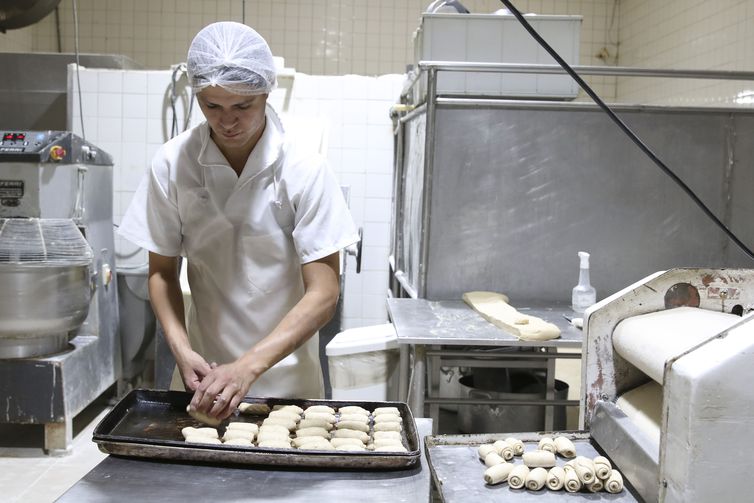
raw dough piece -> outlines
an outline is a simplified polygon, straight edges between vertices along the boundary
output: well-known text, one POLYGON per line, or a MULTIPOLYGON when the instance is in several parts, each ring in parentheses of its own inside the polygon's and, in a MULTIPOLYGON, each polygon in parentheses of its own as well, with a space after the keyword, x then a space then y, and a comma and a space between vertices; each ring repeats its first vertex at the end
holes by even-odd
POLYGON ((331 407, 324 405, 314 405, 307 407, 304 411, 304 413, 326 413, 334 415, 336 411, 331 407))
MULTIPOLYGON (((355 445, 359 446, 364 447, 364 442, 357 438, 332 438, 330 441, 331 443, 336 449, 341 446, 346 445, 355 445)), ((304 438, 311 438, 309 437, 301 437, 304 438)))
POLYGON ((255 435, 253 432, 239 429, 227 429, 223 437, 223 441, 227 441, 232 439, 239 438, 248 439, 250 442, 253 441, 255 435))
POLYGON ((609 478, 605 481, 605 488, 608 493, 614 494, 618 493, 622 491, 624 485, 622 476, 618 470, 613 469, 611 474, 609 478))
POLYGON ((233 438, 229 440, 226 440, 223 444, 223 445, 246 446, 253 446, 253 445, 252 441, 246 438, 233 438))
POLYGON ((515 466, 511 463, 502 463, 485 469, 484 476, 485 484, 493 485, 498 484, 507 480, 510 473, 515 466))
POLYGON ((565 481, 565 470, 559 466, 555 466, 549 470, 547 480, 547 485, 550 490, 557 491, 561 490, 563 488, 565 481))
POLYGON ((497 452, 504 460, 509 461, 514 457, 515 453, 514 447, 511 444, 504 440, 499 440, 495 442, 494 441, 493 446, 497 452))
POLYGON ((282 418, 293 421, 297 423, 301 420, 301 416, 293 411, 291 410, 274 410, 269 413, 268 418, 282 418))
POLYGON ((210 444, 223 444, 219 439, 203 435, 189 435, 185 440, 186 443, 210 444))
POLYGON ((495 452, 491 452, 485 456, 484 461, 485 466, 490 467, 498 464, 505 463, 505 459, 495 452))
POLYGON ((296 422, 288 418, 282 417, 267 417, 262 421, 262 426, 273 425, 278 425, 284 427, 290 431, 295 430, 297 425, 296 426, 296 422))
POLYGON ((509 486, 513 489, 520 489, 524 487, 526 478, 531 470, 525 465, 516 465, 513 469, 509 474, 508 478, 508 482, 509 486))
POLYGON ((238 409, 240 413, 250 415, 265 415, 269 413, 270 409, 268 405, 259 403, 247 403, 245 402, 238 405, 238 409))
POLYGON ((576 449, 574 444, 571 440, 563 436, 559 436, 554 439, 554 444, 557 453, 566 458, 572 458, 576 457, 576 449))
POLYGON ((258 434, 256 439, 258 443, 260 442, 264 442, 268 441, 277 440, 285 441, 290 443, 290 438, 288 435, 275 431, 273 432, 261 432, 258 434))
POLYGON ((384 446, 389 445, 403 445, 401 440, 397 439, 383 439, 381 440, 375 440, 372 444, 375 448, 384 446))
POLYGON ((258 425, 254 423, 242 422, 230 422, 226 428, 226 431, 230 429, 238 429, 248 431, 252 433, 258 433, 259 429, 258 425))
POLYGON ((369 416, 361 414, 357 414, 351 413, 353 414, 341 414, 339 420, 342 421, 355 421, 365 423, 369 423, 369 416))
POLYGON ((193 436, 200 435, 197 428, 189 426, 190 427, 186 427, 182 428, 181 432, 185 440, 188 436, 193 436))
POLYGON ((541 450, 556 453, 557 449, 554 440, 550 437, 542 437, 538 444, 538 449, 541 450))
POLYGON ((337 450, 340 451, 366 451, 366 449, 363 445, 351 444, 343 444, 334 448, 337 450))
POLYGON ((402 427, 401 423, 395 422, 387 422, 383 423, 375 424, 373 428, 375 432, 380 431, 394 431, 398 432, 402 431, 402 427))
POLYGON ((555 466, 556 462, 555 455, 551 452, 538 450, 536 451, 525 452, 522 456, 524 464, 530 468, 541 467, 549 468, 555 466))
POLYGON ((277 432, 283 436, 288 437, 290 430, 284 426, 272 424, 263 424, 259 429, 259 434, 268 433, 273 433, 277 432))
POLYGON ((361 431, 369 433, 369 425, 361 422, 355 421, 342 421, 335 425, 336 429, 348 429, 361 431))
POLYGON ((379 447, 375 447, 374 451, 377 452, 408 452, 406 448, 404 446, 395 444, 396 445, 390 445, 379 447))
POLYGON ((509 437, 504 439, 507 442, 513 447, 515 456, 521 456, 524 452, 525 448, 522 441, 513 437, 509 437))
POLYGON ((572 465, 581 482, 586 485, 592 483, 595 479, 595 466, 593 461, 589 458, 582 456, 578 456, 572 461, 572 465))
POLYGON ((604 488, 604 482, 599 479, 595 477, 594 481, 590 484, 585 484, 585 486, 589 492, 593 492, 594 493, 602 491, 604 488))
POLYGON ((379 407, 375 409, 374 410, 372 414, 375 418, 376 417, 383 414, 391 414, 400 416, 400 412, 397 407, 379 407))
POLYGON ((508 298, 504 295, 493 292, 475 291, 462 294, 463 300, 471 307, 478 312, 489 322, 523 340, 548 340, 560 337, 560 329, 555 325, 545 321, 540 318, 523 314, 519 312, 507 303, 508 298))
POLYGON ((392 438, 398 439, 402 439, 401 433, 393 431, 377 431, 373 433, 374 440, 378 440, 392 438))
POLYGON ((390 422, 402 422, 401 416, 393 414, 385 413, 374 417, 374 424, 378 424, 390 422))
POLYGON ((299 422, 298 427, 302 429, 312 427, 318 427, 323 428, 329 431, 334 428, 333 424, 328 421, 324 419, 304 419, 299 422))
POLYGON ((602 456, 598 456, 593 459, 595 470, 595 474, 598 479, 605 480, 609 479, 612 472, 612 466, 609 460, 602 456))
POLYGON ((295 413, 301 415, 304 411, 304 409, 296 405, 288 404, 282 405, 284 404, 279 404, 281 405, 275 405, 272 410, 282 410, 295 412, 295 413))
POLYGON ((533 468, 526 477, 525 482, 526 488, 533 491, 538 491, 542 489, 545 485, 547 478, 548 473, 546 469, 541 467, 533 468))
MULTIPOLYGON (((483 460, 489 453, 493 452, 497 452, 497 451, 493 444, 483 444, 478 447, 477 451, 480 459, 483 460)), ((376 431, 375 434, 377 433, 376 431)))
POLYGON ((292 440, 292 444, 296 447, 302 449, 310 449, 312 446, 317 445, 324 446, 328 449, 332 449, 333 447, 331 443, 326 439, 322 437, 316 436, 306 436, 304 437, 297 437, 292 440))
POLYGON ((330 439, 330 433, 326 429, 322 428, 315 427, 306 428, 300 429, 295 432, 297 437, 314 436, 321 437, 325 439, 330 439))
POLYGON ((321 419, 333 424, 336 422, 336 418, 334 414, 329 413, 325 412, 314 412, 304 411, 304 419, 321 419))
POLYGON ((337 430, 333 432, 333 437, 338 438, 356 438, 360 440, 365 444, 369 439, 369 435, 365 432, 354 430, 342 429, 344 430, 337 430))
POLYGON ((212 426, 217 426, 223 421, 217 417, 213 417, 206 414, 197 410, 192 410, 187 404, 186 411, 191 417, 200 422, 212 426))
POLYGON ((291 445, 289 441, 278 439, 271 439, 262 441, 258 442, 258 447, 271 448, 277 448, 290 449, 291 445))
POLYGON ((580 491, 582 487, 582 483, 579 478, 572 466, 567 465, 564 467, 565 473, 565 481, 564 486, 567 492, 576 492, 580 491))
POLYGON ((338 411, 342 414, 360 414, 368 416, 370 415, 370 412, 362 407, 358 406, 346 406, 342 407, 339 407, 338 411))

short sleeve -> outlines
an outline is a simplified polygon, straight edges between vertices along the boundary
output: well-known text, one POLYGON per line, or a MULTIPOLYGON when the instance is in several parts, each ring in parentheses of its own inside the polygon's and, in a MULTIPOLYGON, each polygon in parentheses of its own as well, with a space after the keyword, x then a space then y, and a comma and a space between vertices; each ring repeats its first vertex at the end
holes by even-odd
POLYGON ((323 160, 312 164, 307 182, 304 186, 297 204, 293 236, 294 242, 302 264, 314 261, 332 254, 359 240, 354 223, 339 184, 324 160, 323 160))
POLYGON ((174 189, 172 191, 168 165, 160 151, 153 160, 151 168, 144 176, 123 218, 118 230, 119 235, 139 246, 152 252, 166 256, 180 256, 182 247, 181 223, 174 189))

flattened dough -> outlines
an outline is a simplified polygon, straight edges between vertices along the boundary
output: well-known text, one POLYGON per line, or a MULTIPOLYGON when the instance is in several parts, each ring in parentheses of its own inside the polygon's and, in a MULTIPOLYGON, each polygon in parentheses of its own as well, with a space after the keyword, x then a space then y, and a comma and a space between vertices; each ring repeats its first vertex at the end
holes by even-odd
POLYGON ((212 426, 218 426, 222 421, 221 419, 214 417, 208 415, 204 413, 197 410, 192 410, 187 404, 186 411, 191 417, 200 422, 212 426))
POLYGON ((521 313, 507 303, 508 299, 505 295, 493 292, 478 291, 464 293, 462 297, 464 301, 484 318, 496 326, 512 334, 522 340, 548 340, 560 337, 560 329, 555 325, 539 318, 521 313))

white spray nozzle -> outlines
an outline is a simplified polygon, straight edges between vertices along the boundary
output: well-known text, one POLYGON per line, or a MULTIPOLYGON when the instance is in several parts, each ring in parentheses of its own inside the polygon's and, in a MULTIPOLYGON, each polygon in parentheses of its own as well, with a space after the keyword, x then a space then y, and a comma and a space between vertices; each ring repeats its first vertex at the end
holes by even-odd
POLYGON ((580 259, 580 268, 584 269, 588 269, 589 267, 589 260, 590 254, 586 252, 582 251, 578 251, 578 255, 580 259))

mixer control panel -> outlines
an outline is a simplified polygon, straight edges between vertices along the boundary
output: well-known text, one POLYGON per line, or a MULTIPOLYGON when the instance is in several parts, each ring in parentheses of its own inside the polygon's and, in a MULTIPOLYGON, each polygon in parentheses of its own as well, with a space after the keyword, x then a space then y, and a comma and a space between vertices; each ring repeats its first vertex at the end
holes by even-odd
POLYGON ((0 162, 26 162, 64 164, 71 164, 84 163, 90 165, 112 165, 113 161, 110 155, 100 150, 72 132, 64 131, 0 131, 0 162))

